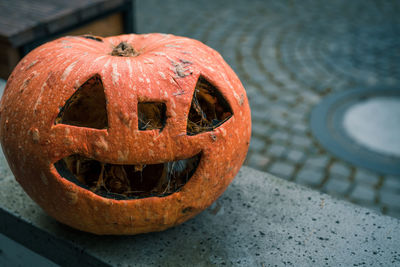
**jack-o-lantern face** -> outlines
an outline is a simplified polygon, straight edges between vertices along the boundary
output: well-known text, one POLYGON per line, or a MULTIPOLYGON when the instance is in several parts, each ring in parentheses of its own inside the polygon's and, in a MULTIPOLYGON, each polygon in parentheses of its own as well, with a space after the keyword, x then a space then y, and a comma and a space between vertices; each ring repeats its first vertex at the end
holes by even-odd
POLYGON ((180 223, 192 217, 210 205, 226 188, 238 171, 246 155, 250 137, 250 112, 245 92, 238 78, 218 53, 198 41, 170 35, 150 34, 146 35, 125 35, 107 38, 91 37, 65 37, 39 47, 24 58, 15 69, 8 81, 1 104, 0 134, 5 155, 16 178, 28 194, 47 212, 58 220, 75 228, 99 234, 132 234, 162 230, 180 223))

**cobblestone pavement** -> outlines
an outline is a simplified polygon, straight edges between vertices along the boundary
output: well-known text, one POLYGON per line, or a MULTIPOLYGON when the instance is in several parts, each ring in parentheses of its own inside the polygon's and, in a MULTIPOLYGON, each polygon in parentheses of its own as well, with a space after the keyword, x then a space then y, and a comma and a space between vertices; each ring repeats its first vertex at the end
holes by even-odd
POLYGON ((219 51, 240 77, 247 91, 252 111, 253 132, 249 153, 245 164, 287 179, 383 212, 400 218, 400 177, 389 176, 353 166, 331 154, 321 147, 310 132, 309 120, 311 110, 326 95, 332 92, 361 87, 378 86, 400 86, 400 1, 241 1, 192 1, 174 0, 154 1, 136 1, 137 29, 139 33, 162 32, 196 38, 219 51))

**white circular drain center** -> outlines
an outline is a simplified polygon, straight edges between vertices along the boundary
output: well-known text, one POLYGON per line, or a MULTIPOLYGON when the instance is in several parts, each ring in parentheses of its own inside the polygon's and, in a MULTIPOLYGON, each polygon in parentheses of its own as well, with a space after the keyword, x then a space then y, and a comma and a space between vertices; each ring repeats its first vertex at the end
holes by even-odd
POLYGON ((354 105, 347 110, 344 115, 343 124, 344 128, 351 138, 352 138, 358 143, 366 147, 371 150, 390 156, 395 156, 400 157, 400 98, 392 97, 374 97, 354 105))

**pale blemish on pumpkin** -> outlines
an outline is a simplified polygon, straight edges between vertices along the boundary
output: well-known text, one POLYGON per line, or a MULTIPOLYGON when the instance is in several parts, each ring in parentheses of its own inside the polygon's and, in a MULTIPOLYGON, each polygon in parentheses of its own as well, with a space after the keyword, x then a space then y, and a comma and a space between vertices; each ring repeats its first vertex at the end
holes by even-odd
POLYGON ((148 148, 148 152, 150 156, 150 157, 154 157, 155 154, 153 150, 149 149, 148 148))
POLYGON ((239 105, 242 106, 244 102, 244 96, 242 93, 240 96, 239 105))
POLYGON ((178 91, 173 93, 173 96, 180 96, 185 94, 186 92, 184 90, 180 90, 178 91))
POLYGON ((166 44, 165 47, 176 48, 181 48, 181 46, 172 44, 166 44))
POLYGON ((122 74, 118 73, 117 65, 118 64, 114 63, 112 65, 112 81, 115 86, 117 82, 118 82, 121 75, 122 74))
POLYGON ((166 54, 162 52, 154 52, 153 54, 157 56, 166 56, 166 54))
POLYGON ((38 63, 38 60, 35 60, 31 62, 25 69, 26 70, 28 70, 36 64, 38 63))
POLYGON ((48 185, 48 180, 46 175, 42 172, 40 174, 41 182, 42 180, 43 184, 48 185))
POLYGON ((95 141, 95 145, 101 149, 105 151, 108 151, 109 146, 108 145, 107 141, 105 140, 103 136, 100 136, 98 140, 95 141))
POLYGON ((21 93, 22 92, 26 89, 29 84, 31 80, 31 78, 29 77, 27 78, 23 81, 23 83, 19 89, 21 93))
POLYGON ((118 160, 119 162, 123 162, 127 160, 129 155, 129 151, 125 151, 123 152, 119 150, 117 153, 118 155, 118 160))
POLYGON ((128 114, 121 111, 118 114, 118 116, 121 122, 127 126, 130 127, 130 122, 131 122, 130 118, 128 114))
POLYGON ((176 104, 174 100, 175 99, 170 99, 170 103, 171 103, 173 109, 177 108, 176 107, 176 104))
POLYGON ((163 72, 159 71, 158 72, 161 77, 161 78, 165 80, 166 78, 166 76, 163 72))
POLYGON ((35 143, 39 142, 40 138, 39 130, 37 128, 33 128, 29 131, 31 131, 32 139, 35 143))
POLYGON ((36 113, 37 109, 37 106, 42 103, 41 102, 42 95, 44 91, 45 86, 47 86, 47 84, 48 83, 44 82, 41 87, 39 95, 37 100, 34 106, 34 110, 36 113))
POLYGON ((77 60, 75 61, 68 66, 64 71, 61 77, 61 80, 64 81, 65 81, 77 63, 79 61, 77 60))
POLYGON ((126 61, 128 66, 129 76, 132 80, 133 76, 131 61, 129 60, 127 61, 126 61))
POLYGON ((126 42, 131 44, 131 42, 132 44, 136 36, 133 34, 131 34, 127 40, 126 42))
POLYGON ((76 192, 74 191, 67 191, 65 194, 66 201, 70 204, 73 205, 77 203, 78 201, 78 196, 76 192))
POLYGON ((63 143, 66 145, 70 145, 73 144, 73 137, 71 136, 67 136, 63 139, 63 143))
POLYGON ((110 63, 111 59, 108 59, 106 63, 104 65, 104 69, 103 67, 102 74, 104 75, 108 69, 108 67, 110 63))
POLYGON ((149 59, 144 60, 143 63, 148 64, 153 64, 154 62, 154 60, 149 58, 149 59))
POLYGON ((223 136, 226 136, 227 133, 225 129, 221 127, 222 128, 219 128, 223 136))
POLYGON ((143 74, 143 69, 142 65, 138 62, 137 61, 137 65, 141 73, 143 74))
POLYGON ((38 73, 36 72, 38 71, 33 71, 29 76, 29 77, 24 80, 22 86, 20 88, 20 92, 23 92, 28 86, 32 79, 36 77, 38 73))
POLYGON ((74 88, 77 89, 79 88, 81 84, 80 80, 76 80, 75 83, 75 84, 74 88))
POLYGON ((244 104, 243 103, 243 99, 240 97, 239 96, 236 92, 236 91, 232 89, 232 91, 234 95, 235 98, 239 104, 240 105, 244 104))
POLYGON ((205 68, 206 68, 212 72, 215 72, 215 68, 214 70, 213 68, 209 66, 205 66, 205 68))
POLYGON ((146 81, 149 85, 150 83, 150 79, 148 78, 146 78, 146 81))
POLYGON ((97 57, 97 58, 93 60, 94 63, 106 57, 107 56, 99 56, 101 57, 97 57))
POLYGON ((142 82, 144 82, 144 79, 140 77, 139 76, 139 81, 142 82))

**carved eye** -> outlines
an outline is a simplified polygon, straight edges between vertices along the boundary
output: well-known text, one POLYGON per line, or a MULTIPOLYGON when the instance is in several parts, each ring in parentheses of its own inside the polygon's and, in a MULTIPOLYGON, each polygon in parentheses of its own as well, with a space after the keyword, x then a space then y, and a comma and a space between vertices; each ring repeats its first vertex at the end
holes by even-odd
POLYGON ((226 122, 233 114, 232 110, 229 104, 225 99, 220 91, 203 77, 201 75, 196 84, 187 121, 187 135, 195 135, 204 132, 211 131, 226 122))
POLYGON ((166 107, 165 103, 159 102, 138 102, 138 124, 139 130, 147 130, 160 129, 160 132, 164 128, 166 121, 166 107))
POLYGON ((61 109, 55 121, 55 124, 64 124, 82 127, 100 129, 104 129, 108 128, 108 121, 106 105, 106 99, 102 82, 99 75, 95 75, 88 80, 69 98, 61 109))

